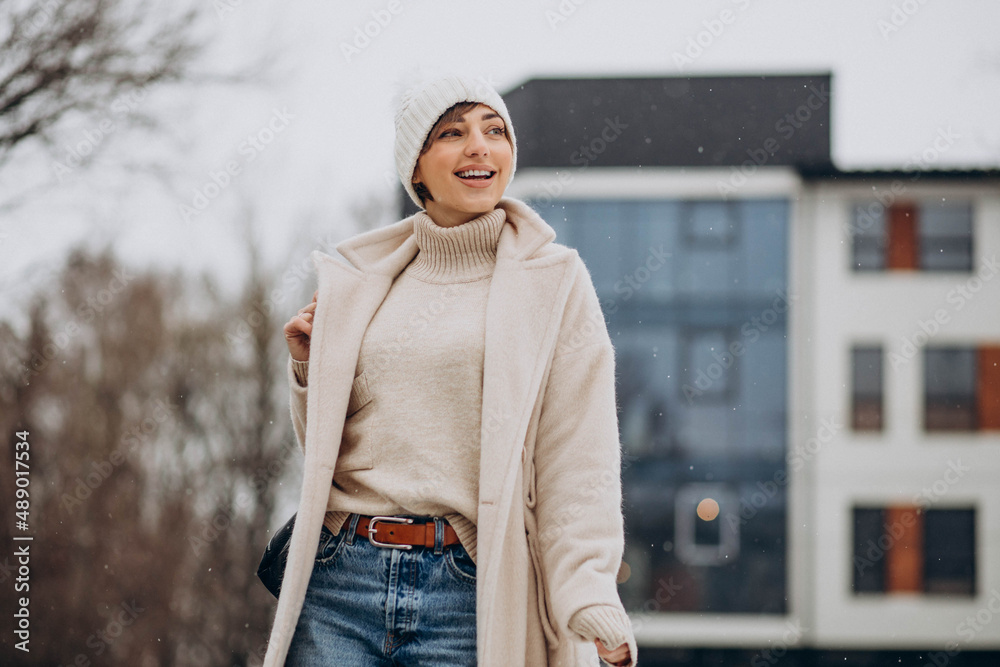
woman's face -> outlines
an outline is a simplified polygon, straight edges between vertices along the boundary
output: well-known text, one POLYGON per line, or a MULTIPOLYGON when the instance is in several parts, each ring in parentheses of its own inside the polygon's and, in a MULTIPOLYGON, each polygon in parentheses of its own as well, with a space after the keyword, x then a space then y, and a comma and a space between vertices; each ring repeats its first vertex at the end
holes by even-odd
POLYGON ((423 183, 434 199, 424 201, 427 212, 437 225, 449 227, 460 225, 494 209, 501 198, 508 183, 513 151, 507 138, 504 120, 491 108, 480 103, 455 121, 444 125, 436 131, 429 148, 419 159, 412 179, 414 183, 423 183), (468 174, 473 173, 489 172, 486 176, 468 174))

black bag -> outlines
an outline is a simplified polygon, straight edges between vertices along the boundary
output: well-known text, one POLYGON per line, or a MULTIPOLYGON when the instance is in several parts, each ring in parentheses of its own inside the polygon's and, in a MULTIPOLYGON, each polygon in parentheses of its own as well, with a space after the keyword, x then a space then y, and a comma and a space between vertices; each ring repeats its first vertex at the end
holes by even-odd
POLYGON ((283 576, 286 566, 291 536, 297 513, 296 513, 272 536, 265 549, 257 571, 257 575, 267 589, 277 598, 279 595, 283 576))

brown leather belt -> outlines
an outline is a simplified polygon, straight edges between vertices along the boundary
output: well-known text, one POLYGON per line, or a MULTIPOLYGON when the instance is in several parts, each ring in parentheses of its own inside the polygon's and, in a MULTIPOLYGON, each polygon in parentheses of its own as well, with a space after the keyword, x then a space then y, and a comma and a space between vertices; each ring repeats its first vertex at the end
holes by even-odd
MULTIPOLYGON (((379 546, 396 548, 408 550, 415 546, 421 546, 431 548, 435 547, 435 523, 433 519, 419 523, 411 518, 387 516, 380 516, 372 517, 361 515, 356 530, 356 534, 367 537, 372 544, 379 546)), ((448 546, 460 543, 457 534, 452 526, 446 522, 444 526, 444 538, 443 545, 448 546)))

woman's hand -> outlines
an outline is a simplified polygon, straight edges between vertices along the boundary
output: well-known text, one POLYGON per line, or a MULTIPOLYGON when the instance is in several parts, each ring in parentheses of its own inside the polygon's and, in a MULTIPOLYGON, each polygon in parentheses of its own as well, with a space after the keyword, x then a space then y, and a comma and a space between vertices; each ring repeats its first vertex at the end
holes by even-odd
POLYGON ((600 658, 611 665, 626 665, 630 663, 631 659, 629 647, 627 643, 621 645, 612 651, 607 650, 599 639, 594 639, 600 658))
POLYGON ((298 361, 309 361, 310 341, 318 294, 318 290, 314 293, 312 302, 298 311, 297 315, 293 316, 284 326, 284 334, 292 358, 298 361))

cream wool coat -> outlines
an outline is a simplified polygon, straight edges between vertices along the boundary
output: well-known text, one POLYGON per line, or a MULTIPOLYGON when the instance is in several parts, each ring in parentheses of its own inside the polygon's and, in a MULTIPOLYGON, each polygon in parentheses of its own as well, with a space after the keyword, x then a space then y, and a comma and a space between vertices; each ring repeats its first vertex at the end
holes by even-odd
MULTIPOLYGON (((616 586, 624 545, 614 354, 590 275, 576 251, 553 242, 556 232, 523 202, 506 197, 498 203, 508 214, 498 241, 496 265, 489 292, 486 319, 477 544, 477 654, 480 667, 600 665, 595 645, 568 629, 569 621, 576 611, 596 604, 625 618, 616 586)), ((343 428, 363 335, 394 280, 418 252, 411 218, 343 240, 336 248, 351 265, 314 250, 319 285, 306 390, 297 386, 289 366, 293 423, 305 456, 303 485, 282 588, 263 666, 278 667, 284 663, 310 578, 340 444, 343 428)), ((634 665, 638 650, 630 628, 627 637, 634 665)))

